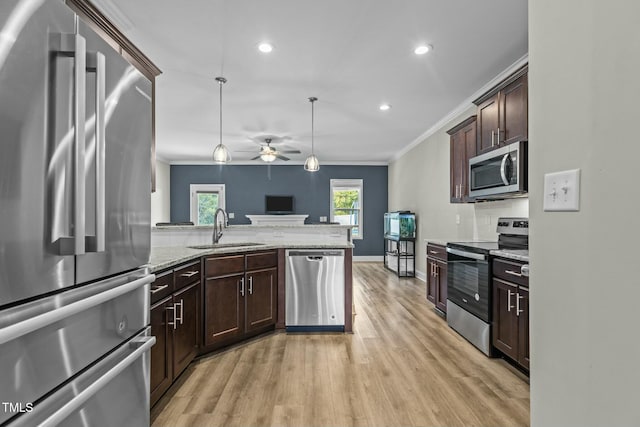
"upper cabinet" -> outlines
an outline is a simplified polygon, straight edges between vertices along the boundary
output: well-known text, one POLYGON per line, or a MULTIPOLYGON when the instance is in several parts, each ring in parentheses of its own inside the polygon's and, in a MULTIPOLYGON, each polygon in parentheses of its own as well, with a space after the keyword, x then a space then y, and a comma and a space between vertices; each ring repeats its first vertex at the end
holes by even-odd
POLYGON ((507 144, 528 139, 528 84, 527 77, 528 65, 519 70, 493 89, 474 101, 477 106, 477 155, 487 152, 507 144))
POLYGON ((151 98, 152 110, 151 149, 150 156, 152 177, 151 186, 151 192, 155 191, 155 82, 155 77, 162 73, 160 69, 146 56, 117 28, 88 0, 65 0, 66 4, 85 22, 107 42, 112 47, 123 57, 147 78, 152 83, 152 100, 151 98))
POLYGON ((463 203, 473 201, 469 196, 468 176, 469 166, 469 159, 476 155, 476 116, 472 116, 467 119, 453 128, 447 131, 450 136, 450 203, 463 203))

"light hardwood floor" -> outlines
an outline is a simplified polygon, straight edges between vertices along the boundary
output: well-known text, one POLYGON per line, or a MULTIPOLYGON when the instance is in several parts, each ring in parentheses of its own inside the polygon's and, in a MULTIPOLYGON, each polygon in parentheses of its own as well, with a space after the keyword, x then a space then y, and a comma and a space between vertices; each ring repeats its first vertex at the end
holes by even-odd
POLYGON ((152 426, 499 426, 529 426, 529 386, 525 378, 501 360, 488 358, 450 329, 425 298, 425 284, 417 279, 399 279, 376 263, 354 263, 354 300, 356 313, 353 334, 299 334, 273 333, 215 354, 204 357, 192 364, 152 410, 152 426))

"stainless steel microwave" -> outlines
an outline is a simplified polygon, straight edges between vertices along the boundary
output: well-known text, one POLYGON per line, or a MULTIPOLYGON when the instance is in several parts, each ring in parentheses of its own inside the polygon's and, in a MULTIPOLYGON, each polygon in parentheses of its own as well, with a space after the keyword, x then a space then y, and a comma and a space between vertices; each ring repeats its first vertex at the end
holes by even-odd
POLYGON ((476 199, 497 199, 515 197, 522 197, 527 195, 527 141, 519 141, 469 159, 469 196, 476 199))

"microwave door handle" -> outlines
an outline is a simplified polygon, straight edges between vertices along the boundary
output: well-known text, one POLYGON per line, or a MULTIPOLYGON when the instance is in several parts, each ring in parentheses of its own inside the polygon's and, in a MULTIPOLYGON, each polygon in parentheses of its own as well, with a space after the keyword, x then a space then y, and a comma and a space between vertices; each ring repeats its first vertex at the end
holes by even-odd
POLYGON ((508 186, 510 184, 510 180, 509 179, 506 175, 506 170, 507 162, 510 156, 510 153, 508 153, 503 156, 500 169, 501 177, 502 180, 504 184, 508 186))

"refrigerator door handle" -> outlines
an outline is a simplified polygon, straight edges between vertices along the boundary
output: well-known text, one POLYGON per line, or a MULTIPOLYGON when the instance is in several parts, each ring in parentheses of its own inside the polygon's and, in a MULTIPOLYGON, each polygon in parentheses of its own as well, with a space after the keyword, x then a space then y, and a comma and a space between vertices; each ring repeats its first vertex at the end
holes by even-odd
POLYGON ((105 132, 106 128, 105 115, 105 55, 99 52, 91 52, 87 54, 87 72, 96 73, 95 96, 95 210, 95 236, 86 236, 86 242, 87 252, 105 252, 105 236, 106 232, 105 213, 105 149, 106 145, 105 132))
POLYGON ((146 352, 155 344, 156 340, 155 336, 144 337, 136 338, 128 344, 132 347, 138 347, 122 360, 115 365, 111 369, 68 402, 39 425, 41 427, 50 427, 57 426, 71 414, 77 410, 87 401, 146 352))
POLYGON ((149 284, 155 280, 155 274, 150 274, 143 277, 127 283, 58 308, 35 316, 0 329, 0 345, 7 343, 27 334, 96 306, 125 294, 142 286, 149 284))
POLYGON ((70 237, 60 237, 58 244, 58 251, 60 255, 79 255, 85 253, 85 182, 84 178, 85 144, 85 121, 86 115, 85 106, 86 84, 86 40, 78 34, 55 34, 55 44, 53 48, 59 55, 72 57, 74 62, 73 73, 73 126, 72 131, 73 135, 72 174, 73 189, 72 214, 73 230, 70 237))

